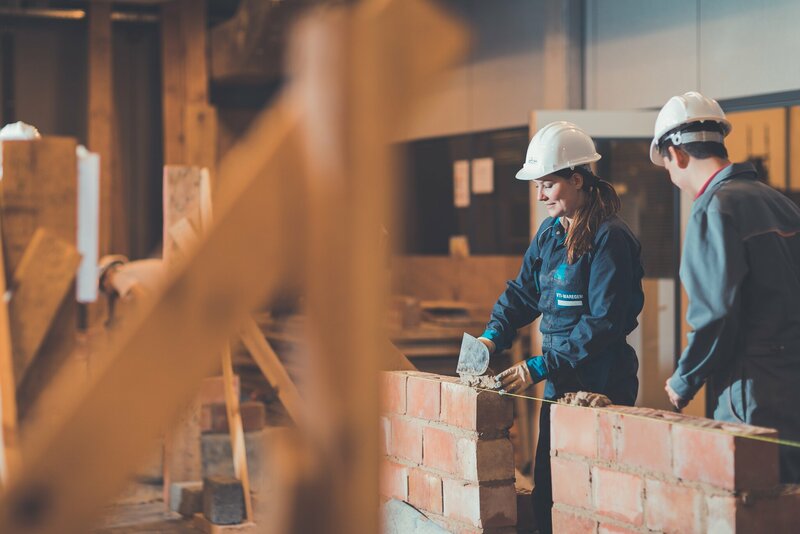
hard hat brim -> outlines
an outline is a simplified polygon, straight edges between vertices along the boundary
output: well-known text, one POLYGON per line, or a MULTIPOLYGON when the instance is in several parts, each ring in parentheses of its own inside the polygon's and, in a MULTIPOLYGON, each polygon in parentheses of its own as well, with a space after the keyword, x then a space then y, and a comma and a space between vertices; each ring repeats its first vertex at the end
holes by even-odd
POLYGON ((656 139, 651 140, 650 153, 650 159, 652 163, 658 166, 662 167, 664 166, 663 159, 658 149, 658 144, 656 139))

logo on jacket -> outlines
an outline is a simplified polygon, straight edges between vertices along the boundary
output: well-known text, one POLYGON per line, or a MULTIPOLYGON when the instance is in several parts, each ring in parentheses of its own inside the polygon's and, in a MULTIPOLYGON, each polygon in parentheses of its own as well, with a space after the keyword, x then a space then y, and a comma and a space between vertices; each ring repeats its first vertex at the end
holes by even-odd
POLYGON ((557 290, 555 292, 556 306, 560 308, 567 308, 583 306, 583 301, 584 295, 580 293, 576 293, 557 290))
POLYGON ((566 263, 563 263, 558 266, 554 272, 553 276, 555 280, 563 281, 566 280, 566 272, 568 267, 566 263))

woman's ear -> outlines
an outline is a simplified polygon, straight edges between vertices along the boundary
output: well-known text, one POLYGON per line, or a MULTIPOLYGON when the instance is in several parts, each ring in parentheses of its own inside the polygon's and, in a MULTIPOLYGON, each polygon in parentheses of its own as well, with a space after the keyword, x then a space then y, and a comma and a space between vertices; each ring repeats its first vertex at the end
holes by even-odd
POLYGON ((574 185, 576 189, 581 190, 584 184, 584 179, 582 175, 578 172, 574 172, 570 177, 570 182, 574 185))

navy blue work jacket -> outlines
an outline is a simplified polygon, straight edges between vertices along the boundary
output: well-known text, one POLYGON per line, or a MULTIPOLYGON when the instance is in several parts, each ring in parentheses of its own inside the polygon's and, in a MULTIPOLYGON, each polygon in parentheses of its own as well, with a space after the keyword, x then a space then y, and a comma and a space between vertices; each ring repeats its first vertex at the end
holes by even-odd
POLYGON ((602 223, 596 233, 592 249, 573 264, 568 264, 564 228, 558 219, 548 218, 543 222, 525 254, 520 271, 516 278, 507 282, 507 287, 495 304, 484 336, 493 340, 499 351, 510 347, 517 331, 541 315, 544 374, 548 381, 545 391, 546 398, 557 398, 567 392, 582 390, 607 394, 614 403, 632 404, 636 397, 638 361, 635 352, 626 342, 626 336, 638 325, 637 318, 642 309, 644 297, 641 283, 643 272, 640 257, 640 244, 626 224, 615 215, 602 223))

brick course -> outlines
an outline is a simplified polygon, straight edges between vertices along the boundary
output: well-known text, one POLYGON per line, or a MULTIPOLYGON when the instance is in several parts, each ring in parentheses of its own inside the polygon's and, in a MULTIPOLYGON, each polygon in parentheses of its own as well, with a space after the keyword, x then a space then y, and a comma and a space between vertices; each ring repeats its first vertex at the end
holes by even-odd
POLYGON ((724 424, 706 419, 644 408, 616 407, 598 409, 554 405, 551 414, 551 446, 554 499, 553 519, 555 532, 644 533, 690 533, 717 532, 734 533, 767 532, 771 534, 795 532, 800 524, 800 486, 779 485, 777 445, 743 436, 776 437, 775 430, 744 425, 724 424), (592 426, 596 430, 594 439, 586 434, 592 426))
POLYGON ((470 534, 514 533, 517 517, 517 498, 514 483, 513 449, 507 434, 513 420, 513 402, 510 398, 472 388, 459 383, 455 378, 413 371, 394 371, 381 374, 381 411, 380 428, 382 462, 380 492, 382 497, 403 499, 451 532, 470 534))

